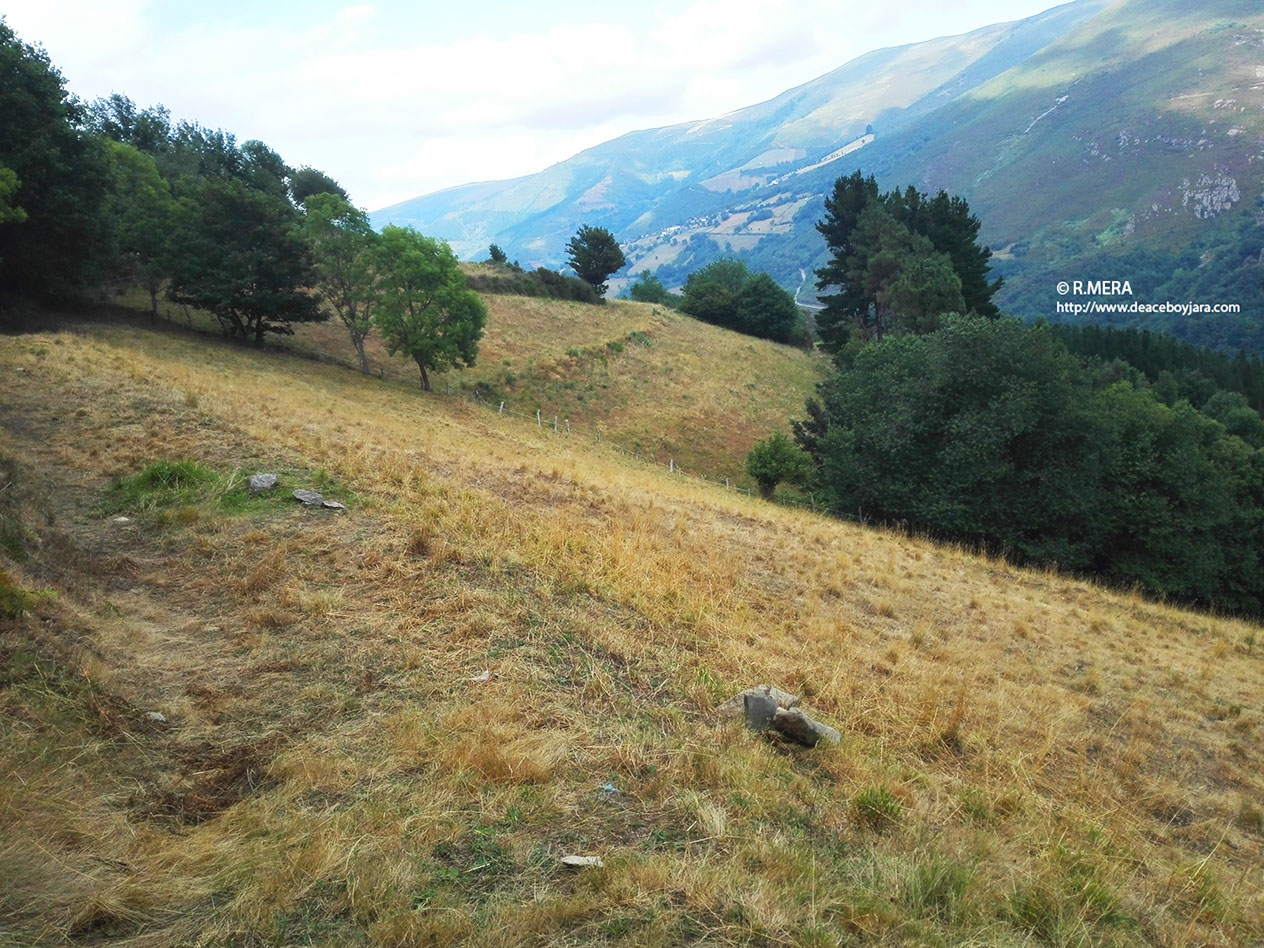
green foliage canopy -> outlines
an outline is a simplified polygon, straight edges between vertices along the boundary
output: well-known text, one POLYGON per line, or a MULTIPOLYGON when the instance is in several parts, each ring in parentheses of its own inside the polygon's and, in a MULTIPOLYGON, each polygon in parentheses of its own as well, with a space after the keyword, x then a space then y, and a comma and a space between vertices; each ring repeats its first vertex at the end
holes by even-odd
POLYGON ((487 317, 486 307, 476 293, 467 289, 464 277, 448 245, 407 228, 388 226, 382 231, 376 255, 381 294, 374 319, 390 354, 402 353, 418 363, 422 390, 431 391, 429 372, 474 364, 487 317))
POLYGON ((13 223, 20 223, 26 220, 27 214, 22 208, 15 205, 14 198, 20 186, 20 182, 16 174, 12 169, 0 167, 0 224, 13 223))
POLYGON ((607 278, 626 266, 626 259, 613 234, 604 228, 582 225, 567 245, 568 262, 579 277, 593 287, 599 297, 604 297, 607 289, 607 278))
POLYGON ((807 454, 787 436, 780 432, 775 432, 766 439, 757 443, 748 454, 745 463, 746 471, 757 483, 761 496, 766 499, 771 499, 778 484, 784 481, 796 483, 804 479, 811 469, 811 462, 807 454))
POLYGON ((308 199, 314 195, 326 194, 333 195, 345 201, 350 200, 347 192, 330 176, 320 170, 304 165, 290 174, 287 182, 291 199, 297 205, 306 206, 308 199))
POLYGON ((828 264, 817 271, 819 289, 836 288, 837 292, 825 298, 825 307, 817 321, 822 342, 829 351, 838 352, 855 331, 864 340, 880 340, 891 332, 933 332, 939 315, 952 312, 972 312, 993 318, 1000 313, 990 299, 1001 286, 1000 281, 988 282, 990 249, 977 243, 980 221, 972 215, 965 200, 942 191, 932 198, 912 187, 881 194, 873 176, 863 177, 859 171, 837 180, 832 193, 825 201, 825 216, 817 225, 831 253, 828 264))
POLYGON ((672 308, 678 308, 681 302, 681 297, 668 291, 658 277, 647 270, 643 270, 638 276, 637 282, 630 286, 628 292, 630 298, 635 301, 663 305, 672 308))
POLYGON ((97 140, 78 131, 82 110, 66 92, 63 78, 41 49, 22 42, 5 22, 0 18, 0 140, 0 209, 0 294, 50 295, 83 285, 96 275, 108 246, 106 218, 101 211, 108 177, 97 140))
POLYGON ((307 289, 315 280, 311 249, 300 230, 298 214, 286 197, 248 187, 242 179, 206 176, 181 199, 180 223, 176 231, 170 295, 175 301, 204 308, 216 316, 227 336, 261 345, 266 333, 291 334, 293 323, 320 321, 327 318, 307 289))
POLYGON ((882 521, 901 522, 943 538, 980 545, 1026 562, 1051 564, 1190 602, 1258 614, 1264 604, 1264 450, 1249 439, 1259 426, 1242 400, 1220 400, 1216 405, 1246 439, 1184 401, 1167 406, 1150 390, 1102 363, 1087 363, 1067 352, 1047 326, 1026 327, 1015 320, 950 316, 933 334, 896 336, 845 354, 838 374, 820 387, 821 401, 809 405, 809 418, 795 426, 799 442, 814 456, 819 484, 835 509, 882 521))
POLYGON ((139 109, 134 101, 122 94, 114 93, 109 96, 96 99, 86 107, 83 119, 85 129, 94 135, 116 142, 129 145, 148 155, 156 155, 168 150, 171 131, 170 112, 161 105, 146 109, 139 109))
POLYGON ((323 191, 305 196, 306 212, 303 219, 303 231, 312 248, 315 264, 315 288, 326 305, 335 313, 346 329, 356 351, 362 373, 367 375, 369 371, 364 342, 372 331, 372 316, 382 291, 373 261, 377 239, 366 214, 335 193, 323 191))
POLYGON ((110 183, 105 208, 112 223, 116 254, 116 272, 124 278, 139 281, 150 295, 152 313, 157 316, 157 298, 163 282, 173 267, 171 233, 177 225, 178 205, 152 157, 127 144, 107 139, 103 145, 110 183))
POLYGON ((743 262, 730 258, 721 258, 690 274, 685 284, 680 305, 681 311, 700 320, 758 337, 786 343, 801 341, 806 335, 802 317, 792 296, 776 284, 768 275, 752 273, 743 262))

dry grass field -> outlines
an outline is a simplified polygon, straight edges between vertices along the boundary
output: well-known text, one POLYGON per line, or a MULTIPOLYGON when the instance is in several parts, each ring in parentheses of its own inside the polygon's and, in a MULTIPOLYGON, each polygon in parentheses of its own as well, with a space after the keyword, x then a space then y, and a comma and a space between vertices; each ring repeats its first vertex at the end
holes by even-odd
MULTIPOLYGON (((475 367, 434 376, 435 390, 472 394, 476 389, 486 400, 532 417, 538 409, 545 423, 571 421, 573 429, 594 438, 599 430, 603 438, 666 464, 669 459, 686 470, 714 477, 744 478, 744 457, 756 441, 787 427, 787 419, 804 415, 803 403, 828 372, 827 360, 816 354, 719 329, 662 307, 614 299, 601 307, 554 300, 484 294, 490 317, 475 367)), ((286 346, 324 360, 353 365, 356 358, 342 325, 336 321, 301 327, 286 346)), ((418 372, 412 361, 388 356, 377 339, 370 339, 368 349, 373 371, 410 386, 417 386, 418 372)))
MULTIPOLYGON (((0 337, 0 944, 26 945, 863 945, 1244 946, 1264 940, 1264 647, 1257 626, 1185 611, 929 543, 769 505, 631 461, 586 438, 564 438, 460 400, 419 394, 411 377, 364 378, 345 367, 120 324, 82 324, 60 332, 0 337), (784 748, 715 713, 724 699, 762 681, 801 695, 810 713, 843 732, 840 747, 784 748), (348 505, 347 513, 304 509, 287 497, 294 487, 315 487, 348 505), (280 493, 247 497, 242 477, 266 469, 282 475, 280 493), (600 856, 603 866, 574 872, 558 863, 565 854, 600 856)), ((712 436, 690 378, 715 399, 718 350, 661 379, 629 360, 610 390, 653 395, 686 440, 712 436)), ((668 314, 618 305, 567 343, 583 351, 641 331, 659 346, 693 331, 668 314)), ((482 371, 546 378, 562 333, 533 349, 531 328, 518 340, 489 331, 482 371)), ((724 371, 750 375, 737 341, 724 371)), ((580 358, 566 380, 601 377, 580 358)))

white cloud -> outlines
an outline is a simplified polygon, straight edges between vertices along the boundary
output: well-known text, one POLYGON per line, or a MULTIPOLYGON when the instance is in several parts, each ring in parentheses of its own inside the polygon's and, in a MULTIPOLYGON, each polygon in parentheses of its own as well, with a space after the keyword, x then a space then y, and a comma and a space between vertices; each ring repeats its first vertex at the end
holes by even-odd
MULTIPOLYGON (((626 131, 712 116, 766 99, 878 46, 927 38, 962 23, 963 5, 975 15, 955 32, 993 20, 1012 17, 1015 0, 972 0, 952 7, 926 0, 882 7, 810 0, 700 0, 678 7, 650 2, 632 18, 594 7, 579 21, 551 22, 546 4, 516 32, 490 36, 496 19, 459 21, 449 7, 446 20, 413 36, 394 27, 402 15, 388 0, 345 6, 321 17, 299 5, 268 18, 206 17, 170 25, 177 12, 145 0, 118 0, 109 4, 53 0, 8 0, 8 22, 27 41, 42 41, 76 93, 87 98, 119 91, 143 105, 163 103, 177 116, 268 142, 293 164, 312 164, 339 179, 359 203, 374 207, 466 181, 527 173, 626 131)), ((1031 13, 1041 0, 1024 0, 1031 13)))

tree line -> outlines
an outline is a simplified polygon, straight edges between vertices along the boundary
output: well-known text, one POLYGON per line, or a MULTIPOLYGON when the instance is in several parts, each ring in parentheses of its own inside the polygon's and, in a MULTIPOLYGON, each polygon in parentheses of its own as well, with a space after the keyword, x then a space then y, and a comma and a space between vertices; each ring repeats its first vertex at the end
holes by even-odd
POLYGON ((756 337, 793 345, 810 346, 812 341, 809 328, 793 296, 778 285, 768 274, 752 272, 743 261, 732 258, 720 258, 689 274, 680 294, 671 293, 654 274, 644 270, 629 290, 630 299, 672 307, 701 321, 756 337))
POLYGON ((1023 323, 999 314, 991 299, 1000 282, 990 279, 988 249, 977 244, 978 222, 962 198, 907 188, 881 194, 874 179, 855 175, 837 181, 819 226, 831 258, 818 273, 818 288, 832 292, 820 321, 822 344, 836 365, 793 428, 794 442, 778 433, 755 447, 746 467, 768 497, 781 481, 796 481, 837 512, 891 524, 1006 555, 1019 563, 1049 565, 1155 595, 1225 611, 1264 614, 1264 422, 1260 415, 1263 375, 1259 359, 1231 358, 1152 333, 1023 323))
POLYGON ((316 168, 290 166, 262 140, 239 142, 231 133, 173 120, 163 106, 141 109, 120 93, 85 104, 67 94, 63 78, 42 49, 22 42, 4 21, 0 20, 0 181, 0 299, 44 299, 112 283, 144 286, 156 315, 160 291, 175 302, 209 311, 229 338, 260 344, 270 334, 291 334, 296 324, 337 317, 348 331, 364 372, 369 371, 363 343, 376 331, 389 352, 415 360, 423 389, 429 390, 429 373, 474 362, 486 318, 484 303, 467 288, 456 259, 447 245, 406 228, 386 227, 379 235, 337 182, 316 168))

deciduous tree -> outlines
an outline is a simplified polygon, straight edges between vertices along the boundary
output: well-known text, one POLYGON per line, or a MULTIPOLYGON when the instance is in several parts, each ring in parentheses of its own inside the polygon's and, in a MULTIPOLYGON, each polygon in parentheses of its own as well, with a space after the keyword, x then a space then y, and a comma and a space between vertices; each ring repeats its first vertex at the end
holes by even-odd
POLYGON ((172 248, 173 229, 177 226, 178 206, 167 183, 160 174, 153 158, 128 144, 107 140, 104 145, 110 183, 105 208, 112 225, 118 273, 123 279, 138 281, 150 295, 152 315, 157 316, 159 292, 173 265, 172 248))
POLYGON ((20 223, 25 220, 27 216, 25 211, 14 203, 14 197, 19 188, 20 182, 16 174, 12 169, 0 167, 0 224, 11 223, 20 223))
POLYGON ((213 176, 202 178, 194 191, 181 199, 170 294, 175 301, 207 309, 218 318, 226 336, 262 344, 266 333, 291 334, 295 323, 320 321, 326 318, 309 289, 315 278, 311 248, 300 232, 297 212, 285 197, 249 187, 243 180, 213 176))
POLYGON ((431 391, 429 372, 474 364, 486 319, 486 308, 477 294, 468 289, 456 258, 447 244, 419 234, 408 228, 389 226, 382 231, 376 256, 381 293, 374 320, 390 353, 411 356, 419 368, 422 391, 431 391))
POLYGON ((6 23, 0 18, 0 167, 11 172, 3 176, 5 222, 0 222, 0 293, 60 294, 94 279, 108 249, 106 222, 102 209, 107 177, 98 141, 80 132, 81 109, 64 89, 64 80, 42 49, 23 43, 6 23))
POLYGON ((757 443, 748 454, 745 463, 746 471, 757 483, 761 496, 766 499, 771 499, 778 484, 784 481, 796 483, 807 477, 812 467, 810 459, 799 446, 781 432, 775 432, 768 438, 757 443))
POLYGON ((302 166, 290 174, 288 181, 291 200, 297 205, 305 206, 311 196, 319 194, 331 194, 349 202, 349 195, 334 179, 325 173, 309 166, 302 166))
POLYGON ((635 301, 663 305, 673 308, 678 308, 681 302, 681 297, 668 291, 659 278, 647 270, 643 270, 638 276, 638 281, 629 287, 628 294, 631 299, 635 301))
POLYGON ((730 258, 721 258, 690 274, 684 286, 680 307, 682 312, 707 322, 758 337, 786 343, 807 339, 802 317, 792 296, 779 286, 768 275, 752 273, 742 261, 730 258))
POLYGON ((362 373, 370 373, 364 343, 373 328, 372 320, 381 289, 374 264, 374 254, 377 238, 364 211, 356 208, 343 198, 330 191, 307 195, 304 231, 313 248, 316 278, 314 286, 327 306, 336 314, 347 330, 356 351, 362 373))

